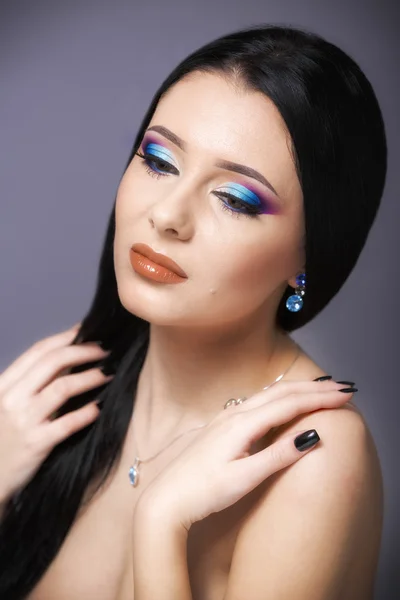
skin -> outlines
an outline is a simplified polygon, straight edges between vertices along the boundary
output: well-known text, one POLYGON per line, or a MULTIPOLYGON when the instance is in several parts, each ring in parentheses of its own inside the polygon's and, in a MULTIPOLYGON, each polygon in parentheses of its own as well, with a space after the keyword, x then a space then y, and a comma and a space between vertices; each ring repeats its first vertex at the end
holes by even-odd
MULTIPOLYGON (((116 203, 116 231, 114 247, 114 264, 121 302, 128 311, 150 322, 150 341, 148 353, 140 376, 135 411, 137 439, 142 455, 149 455, 192 426, 210 420, 231 396, 251 395, 275 379, 290 363, 294 356, 293 341, 274 324, 277 306, 288 283, 295 288, 295 275, 305 270, 304 227, 302 192, 290 150, 288 131, 274 104, 260 93, 249 92, 216 74, 192 73, 169 90, 160 102, 149 125, 164 126, 184 140, 186 152, 155 130, 145 134, 138 152, 143 153, 149 144, 165 153, 162 158, 173 166, 173 172, 163 177, 150 176, 139 156, 134 156, 119 185, 116 203), (174 259, 189 276, 184 284, 164 285, 143 278, 131 269, 128 249, 136 242, 143 242, 174 259), (223 203, 215 194, 233 185, 242 185, 263 200, 264 214, 248 217, 222 210, 223 203), (259 171, 274 188, 276 194, 254 179, 213 165, 219 159, 240 163, 259 171)), ((167 165, 157 163, 155 167, 168 173, 167 165)), ((237 203, 228 202, 229 206, 237 208, 237 203)))
MULTIPOLYGON (((237 442, 232 436, 222 448, 214 436, 215 448, 191 445, 202 438, 187 435, 168 445, 176 436, 215 417, 229 397, 252 396, 288 368, 297 350, 291 338, 274 325, 277 306, 288 283, 294 287, 296 274, 304 270, 304 230, 302 194, 292 159, 288 134, 275 106, 263 95, 246 91, 219 76, 194 73, 174 86, 161 100, 149 126, 164 126, 185 141, 186 153, 154 130, 148 136, 153 148, 174 166, 173 174, 158 179, 149 175, 136 155, 122 178, 117 194, 114 262, 120 300, 127 310, 150 322, 150 344, 138 383, 134 411, 116 468, 109 482, 88 504, 84 501, 63 546, 29 600, 95 598, 99 600, 158 599, 219 600, 297 598, 311 600, 372 600, 382 523, 382 481, 376 448, 363 418, 350 402, 333 410, 314 410, 289 421, 255 442, 252 453, 275 448, 273 463, 278 462, 284 435, 292 453, 295 434, 315 427, 322 440, 305 457, 265 478, 260 485, 226 508, 201 519, 198 513, 188 535, 182 535, 176 521, 187 517, 190 504, 202 511, 205 500, 222 501, 224 493, 198 494, 199 476, 207 462, 212 472, 219 453, 237 442), (139 241, 173 258, 189 276, 184 283, 165 285, 144 279, 132 270, 128 249, 139 241), (253 192, 275 201, 275 210, 254 218, 236 217, 223 210, 215 192, 233 184, 247 185, 253 192), (241 163, 260 172, 276 190, 277 196, 248 177, 213 166, 220 159, 241 163), (128 485, 127 472, 135 454, 147 458, 168 446, 155 460, 145 463, 137 489, 128 485), (191 492, 193 503, 188 503, 186 494, 191 492)), ((309 383, 325 372, 303 351, 284 379, 329 389, 339 385, 333 382, 309 383)), ((216 469, 223 478, 226 468, 216 469)), ((247 485, 247 477, 233 479, 238 480, 247 485)))

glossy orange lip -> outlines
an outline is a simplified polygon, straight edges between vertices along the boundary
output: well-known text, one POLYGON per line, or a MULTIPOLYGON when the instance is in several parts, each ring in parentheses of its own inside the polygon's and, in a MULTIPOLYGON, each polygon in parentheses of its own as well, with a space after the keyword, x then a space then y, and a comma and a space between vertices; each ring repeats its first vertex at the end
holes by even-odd
POLYGON ((130 252, 130 260, 132 267, 136 273, 148 279, 150 279, 159 283, 167 284, 174 284, 187 281, 187 278, 182 277, 169 269, 154 262, 149 258, 135 251, 131 247, 130 252))
POLYGON ((179 265, 170 258, 160 253, 153 251, 151 247, 146 244, 142 243, 136 243, 132 245, 131 250, 140 254, 148 258, 153 262, 164 267, 183 278, 188 278, 187 274, 183 271, 179 265))

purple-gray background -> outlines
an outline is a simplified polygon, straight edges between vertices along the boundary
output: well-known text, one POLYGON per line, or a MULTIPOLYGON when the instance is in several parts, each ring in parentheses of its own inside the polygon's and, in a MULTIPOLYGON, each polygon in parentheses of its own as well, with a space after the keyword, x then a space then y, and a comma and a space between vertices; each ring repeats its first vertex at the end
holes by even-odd
POLYGON ((389 152, 388 176, 382 206, 363 253, 343 289, 318 318, 292 336, 335 378, 355 380, 360 390, 353 400, 361 407, 376 440, 385 480, 385 520, 376 592, 377 600, 400 598, 400 576, 398 506, 400 499, 398 468, 398 401, 399 353, 398 349, 399 255, 399 132, 399 7, 395 1, 339 0, 276 0, 128 1, 88 2, 3 1, 0 5, 0 270, 1 279, 0 348, 0 372, 34 341, 68 327, 83 317, 92 298, 106 224, 122 171, 141 119, 161 81, 184 56, 207 41, 235 29, 267 22, 307 27, 333 41, 355 58, 373 85, 381 105, 387 129, 389 152))

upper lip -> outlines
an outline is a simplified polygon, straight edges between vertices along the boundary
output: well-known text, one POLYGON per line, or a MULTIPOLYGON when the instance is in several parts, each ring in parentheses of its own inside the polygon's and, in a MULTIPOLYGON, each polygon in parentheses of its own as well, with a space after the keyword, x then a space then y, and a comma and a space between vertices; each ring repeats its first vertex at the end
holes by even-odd
POLYGON ((142 243, 136 243, 132 245, 131 249, 136 252, 150 259, 154 262, 160 265, 165 267, 179 275, 179 276, 187 278, 187 275, 179 265, 166 255, 156 252, 152 248, 146 244, 142 243))

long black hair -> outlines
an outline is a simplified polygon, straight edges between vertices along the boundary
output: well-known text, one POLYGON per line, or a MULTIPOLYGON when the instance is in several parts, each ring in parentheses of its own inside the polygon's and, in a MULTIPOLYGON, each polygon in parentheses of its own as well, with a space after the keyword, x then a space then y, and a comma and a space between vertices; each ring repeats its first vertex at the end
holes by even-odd
MULTIPOLYGON (((356 263, 375 218, 382 197, 387 167, 387 151, 384 124, 379 105, 371 84, 354 60, 335 45, 308 30, 276 25, 262 25, 231 33, 208 43, 185 58, 164 81, 154 96, 141 124, 125 168, 129 165, 140 144, 158 103, 170 87, 193 71, 222 74, 247 89, 265 94, 277 107, 291 136, 291 149, 304 199, 307 292, 302 310, 295 314, 287 310, 284 303, 294 289, 288 285, 277 310, 276 324, 288 333, 306 324, 323 309, 341 288, 356 263)), ((110 383, 69 399, 58 413, 63 414, 96 398, 103 400, 102 412, 95 422, 66 439, 53 450, 27 485, 8 501, 0 527, 0 597, 5 600, 18 600, 25 597, 40 579, 58 552, 73 522, 89 484, 96 482, 92 494, 104 483, 120 456, 133 408, 137 381, 147 350, 149 338, 149 323, 130 313, 123 307, 119 299, 113 261, 113 244, 115 229, 115 201, 107 227, 98 273, 96 290, 92 304, 73 343, 99 339, 111 352, 104 363, 117 373, 110 383)), ((86 363, 70 370, 76 373, 96 365, 86 363)))

